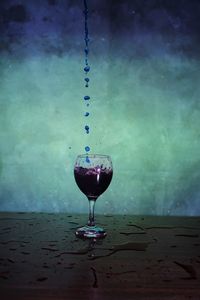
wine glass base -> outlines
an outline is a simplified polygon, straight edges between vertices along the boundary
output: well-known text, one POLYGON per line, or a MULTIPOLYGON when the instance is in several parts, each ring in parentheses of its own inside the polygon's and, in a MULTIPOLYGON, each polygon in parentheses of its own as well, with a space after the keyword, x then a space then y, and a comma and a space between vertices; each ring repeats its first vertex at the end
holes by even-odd
POLYGON ((107 235, 106 231, 102 228, 97 226, 87 226, 87 225, 77 229, 75 233, 77 237, 82 238, 103 238, 107 235))

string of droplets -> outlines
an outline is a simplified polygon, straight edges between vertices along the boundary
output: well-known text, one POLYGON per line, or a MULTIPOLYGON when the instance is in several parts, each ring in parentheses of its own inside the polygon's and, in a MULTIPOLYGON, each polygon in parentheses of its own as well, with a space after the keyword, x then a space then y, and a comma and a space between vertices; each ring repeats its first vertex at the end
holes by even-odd
MULTIPOLYGON (((88 62, 89 46, 89 42, 88 23, 88 11, 87 0, 84 0, 84 7, 85 25, 85 38, 84 36, 85 43, 85 47, 84 51, 85 55, 85 64, 84 68, 85 76, 84 80, 85 82, 85 87, 88 88, 90 79, 88 77, 88 72, 90 71, 90 67, 88 62)), ((89 104, 90 96, 87 95, 83 97, 86 104, 86 107, 89 107, 90 103, 89 104)), ((86 161, 89 162, 90 162, 88 155, 90 148, 89 146, 85 146, 86 155, 86 161)), ((88 124, 86 124, 84 128, 87 135, 90 131, 90 128, 88 124)), ((87 110, 84 114, 85 117, 87 118, 90 114, 87 110)))

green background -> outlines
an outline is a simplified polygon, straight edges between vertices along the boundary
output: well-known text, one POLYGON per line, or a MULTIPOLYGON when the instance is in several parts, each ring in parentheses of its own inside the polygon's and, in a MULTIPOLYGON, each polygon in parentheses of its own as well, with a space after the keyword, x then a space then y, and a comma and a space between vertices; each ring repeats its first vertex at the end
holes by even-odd
POLYGON ((84 32, 81 2, 66 7, 66 15, 68 12, 66 35, 56 26, 64 4, 61 0, 58 12, 52 9, 30 1, 26 10, 36 18, 30 19, 24 23, 12 20, 11 24, 15 30, 16 41, 8 42, 8 29, 4 29, 3 51, 1 48, 0 73, 0 151, 1 155, 0 166, 1 170, 0 189, 0 211, 13 211, 88 212, 87 199, 79 190, 75 183, 73 175, 73 167, 77 155, 83 153, 86 145, 91 146, 91 153, 110 154, 113 162, 113 179, 109 188, 99 199, 96 206, 96 213, 175 215, 200 215, 199 195, 200 169, 200 99, 200 62, 198 57, 189 50, 195 48, 194 40, 185 31, 170 35, 163 30, 162 22, 158 20, 154 29, 144 25, 139 27, 129 27, 132 21, 127 16, 134 2, 124 1, 123 21, 120 23, 108 14, 105 1, 91 4, 91 13, 89 21, 90 45, 91 50, 89 58, 91 67, 90 76, 90 86, 87 92, 84 86, 84 58, 83 54, 84 42, 84 32), (90 116, 86 119, 91 128, 89 136, 85 134, 84 128, 86 121, 84 114, 86 107, 82 96, 87 94, 91 96, 90 116), (47 10, 50 16, 58 16, 51 25, 38 29, 39 16, 46 15, 47 10), (185 53, 184 45, 189 45, 185 53), (18 37, 18 31, 24 33, 18 37), (62 53, 58 54, 61 47, 62 53))

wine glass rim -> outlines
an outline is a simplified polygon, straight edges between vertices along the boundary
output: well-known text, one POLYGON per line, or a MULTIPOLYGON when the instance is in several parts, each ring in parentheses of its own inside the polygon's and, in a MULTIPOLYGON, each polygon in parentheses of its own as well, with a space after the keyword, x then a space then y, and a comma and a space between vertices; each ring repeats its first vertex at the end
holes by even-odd
POLYGON ((110 158, 110 156, 109 155, 101 154, 81 154, 76 157, 78 158, 86 158, 87 157, 92 158, 99 157, 106 158, 110 158))

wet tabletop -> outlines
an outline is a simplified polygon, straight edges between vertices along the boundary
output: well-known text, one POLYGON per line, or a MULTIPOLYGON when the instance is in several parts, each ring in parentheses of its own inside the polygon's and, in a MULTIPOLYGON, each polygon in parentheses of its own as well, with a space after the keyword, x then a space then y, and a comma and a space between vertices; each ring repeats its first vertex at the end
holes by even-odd
POLYGON ((80 215, 37 213, 0 213, 0 285, 1 299, 96 299, 200 299, 200 217, 166 217, 117 215, 113 216, 96 216, 96 222, 107 230, 108 234, 104 240, 81 240, 76 238, 74 234, 76 228, 86 223, 87 215, 80 215))

